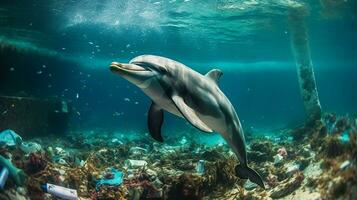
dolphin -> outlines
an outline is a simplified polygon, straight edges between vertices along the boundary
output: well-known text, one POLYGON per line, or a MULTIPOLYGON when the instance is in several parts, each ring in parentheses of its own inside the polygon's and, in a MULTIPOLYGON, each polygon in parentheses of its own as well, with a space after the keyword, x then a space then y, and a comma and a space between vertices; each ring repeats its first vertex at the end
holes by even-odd
POLYGON ((235 168, 236 175, 241 178, 249 180, 264 188, 264 184, 259 174, 248 166, 245 140, 243 130, 240 121, 232 104, 218 86, 218 82, 223 73, 218 69, 213 69, 205 75, 199 73, 181 63, 168 58, 152 55, 142 55, 132 59, 129 63, 112 62, 110 66, 110 70, 137 86, 148 96, 151 98, 152 102, 148 112, 148 127, 150 135, 157 141, 163 142, 163 138, 161 134, 161 129, 164 119, 164 110, 187 120, 191 125, 204 132, 218 132, 224 138, 239 160, 239 164, 235 168))

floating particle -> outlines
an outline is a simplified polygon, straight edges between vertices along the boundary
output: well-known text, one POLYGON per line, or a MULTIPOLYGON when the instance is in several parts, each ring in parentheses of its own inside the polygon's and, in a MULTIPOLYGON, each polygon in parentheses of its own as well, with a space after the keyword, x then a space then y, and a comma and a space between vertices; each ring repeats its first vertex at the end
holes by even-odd
POLYGON ((42 65, 42 68, 46 68, 47 66, 46 65, 42 65))
POLYGON ((42 74, 43 72, 40 70, 36 72, 38 75, 42 74))
POLYGON ((69 89, 65 88, 67 89, 64 89, 65 92, 69 91, 69 89))
POLYGON ((52 77, 52 74, 50 73, 47 75, 50 77, 52 77))
POLYGON ((118 112, 115 112, 114 111, 113 116, 119 116, 122 115, 118 112))
POLYGON ((94 47, 98 48, 101 46, 97 45, 94 47))
POLYGON ((80 98, 79 97, 79 94, 77 92, 76 94, 76 99, 80 98))
POLYGON ((91 42, 88 42, 88 44, 93 45, 95 43, 91 42))
POLYGON ((130 99, 128 98, 124 98, 124 101, 129 102, 130 102, 130 99))
POLYGON ((128 48, 132 45, 128 44, 127 43, 126 48, 128 48))
POLYGON ((63 46, 62 50, 66 50, 65 46, 64 48, 63 46))
POLYGON ((3 115, 7 114, 8 110, 6 110, 2 112, 2 116, 3 115))
POLYGON ((138 105, 140 103, 136 101, 136 102, 133 103, 136 105, 138 105))
POLYGON ((76 112, 76 113, 79 117, 81 115, 79 111, 76 112))
POLYGON ((16 68, 12 67, 9 69, 11 72, 15 71, 15 69, 16 68))
POLYGON ((50 84, 46 87, 51 88, 52 88, 52 85, 50 84))

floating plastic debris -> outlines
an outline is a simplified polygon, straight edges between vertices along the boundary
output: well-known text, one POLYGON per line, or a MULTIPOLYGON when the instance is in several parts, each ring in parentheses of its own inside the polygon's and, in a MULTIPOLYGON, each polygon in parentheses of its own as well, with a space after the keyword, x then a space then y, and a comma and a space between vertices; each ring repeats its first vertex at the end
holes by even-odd
POLYGON ((33 142, 22 142, 20 146, 20 149, 27 154, 34 153, 42 150, 42 148, 40 144, 33 142))
POLYGON ((15 184, 19 186, 23 185, 24 181, 25 183, 26 176, 24 172, 20 169, 19 169, 12 164, 10 160, 7 159, 0 155, 0 167, 7 168, 9 172, 10 177, 14 180, 15 184))
POLYGON ((344 170, 348 168, 351 164, 351 161, 347 160, 345 161, 341 164, 339 168, 340 170, 344 170))
POLYGON ((205 170, 204 166, 205 162, 204 160, 199 160, 196 166, 196 172, 199 174, 204 174, 205 170))
POLYGON ((100 186, 104 185, 117 186, 121 185, 123 181, 124 173, 120 171, 113 168, 111 168, 105 175, 104 173, 104 178, 97 181, 96 185, 96 189, 98 190, 100 186))
POLYGON ((0 146, 6 145, 9 146, 14 146, 22 142, 22 138, 15 132, 12 130, 8 129, 3 131, 0 133, 0 146))
POLYGON ((349 143, 350 141, 349 133, 350 132, 346 131, 344 132, 339 136, 339 140, 343 143, 346 144, 344 143, 349 143))
POLYGON ((282 162, 283 160, 283 156, 279 154, 277 154, 273 157, 274 159, 274 164, 278 164, 282 162))
POLYGON ((78 198, 77 191, 73 189, 71 189, 56 185, 47 183, 48 184, 43 185, 42 188, 44 191, 56 197, 58 197, 67 200, 77 200, 78 198))
POLYGON ((125 166, 128 168, 139 168, 143 167, 147 165, 147 161, 143 160, 132 160, 130 159, 125 161, 125 166))
POLYGON ((0 188, 3 189, 4 189, 4 187, 8 178, 9 173, 9 169, 8 171, 7 167, 3 167, 0 173, 0 188))
POLYGON ((136 155, 141 155, 147 153, 147 150, 143 148, 139 147, 131 147, 129 151, 131 153, 129 154, 136 155))
POLYGON ((300 165, 298 164, 291 164, 287 166, 286 174, 287 173, 288 174, 298 171, 300 169, 300 165))
POLYGON ((244 188, 247 190, 252 190, 258 186, 258 185, 252 182, 248 179, 244 184, 244 188))

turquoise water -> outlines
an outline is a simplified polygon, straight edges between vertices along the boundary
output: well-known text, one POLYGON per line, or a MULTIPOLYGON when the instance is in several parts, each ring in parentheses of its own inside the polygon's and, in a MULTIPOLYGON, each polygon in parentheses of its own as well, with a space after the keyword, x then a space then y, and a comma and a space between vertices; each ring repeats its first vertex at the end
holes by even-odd
MULTIPOLYGON (((264 0, 211 0, 207 1, 179 0, 88 1, 84 0, 63 2, 51 0, 46 2, 32 1, 2 1, 0 9, 0 31, 1 59, 0 92, 4 95, 21 95, 37 97, 58 97, 70 100, 76 111, 74 126, 79 128, 128 129, 144 130, 146 126, 146 115, 150 101, 140 90, 123 79, 110 73, 108 66, 112 61, 127 62, 136 56, 143 54, 161 55, 179 61, 204 74, 214 67, 222 70, 224 74, 220 82, 220 87, 233 103, 241 120, 245 127, 274 129, 302 123, 305 116, 299 89, 294 58, 291 47, 288 15, 291 10, 302 5, 307 8, 306 24, 309 35, 309 42, 321 104, 324 111, 343 113, 356 114, 357 109, 355 88, 357 84, 355 60, 357 53, 354 47, 357 46, 356 3, 352 1, 322 1, 282 0, 272 2, 264 0)), ((170 117, 165 127, 171 129, 186 128, 185 121, 170 117)))

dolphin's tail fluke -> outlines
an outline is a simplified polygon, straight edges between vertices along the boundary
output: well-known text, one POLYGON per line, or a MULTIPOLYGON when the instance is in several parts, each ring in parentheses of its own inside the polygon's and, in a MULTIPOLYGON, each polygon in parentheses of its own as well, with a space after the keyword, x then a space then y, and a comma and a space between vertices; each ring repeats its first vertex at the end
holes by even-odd
POLYGON ((265 187, 262 179, 258 173, 254 170, 245 165, 237 165, 235 168, 236 175, 240 178, 243 179, 248 179, 252 182, 255 183, 264 189, 265 189, 265 187))

